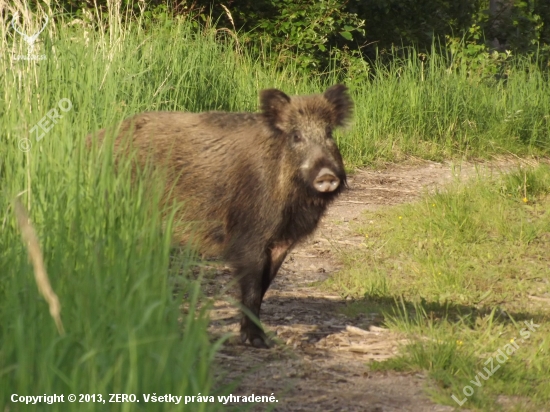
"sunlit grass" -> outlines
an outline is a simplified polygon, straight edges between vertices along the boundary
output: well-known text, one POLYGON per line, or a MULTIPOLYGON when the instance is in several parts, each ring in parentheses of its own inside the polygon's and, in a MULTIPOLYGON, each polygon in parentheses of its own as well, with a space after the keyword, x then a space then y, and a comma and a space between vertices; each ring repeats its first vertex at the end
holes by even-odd
POLYGON ((361 164, 386 160, 396 161, 411 156, 437 160, 453 157, 464 158, 489 157, 497 153, 533 154, 547 153, 550 148, 550 100, 548 76, 538 68, 536 61, 518 57, 510 67, 506 81, 474 74, 465 69, 450 70, 451 60, 440 54, 434 49, 423 64, 413 49, 407 59, 396 58, 389 66, 376 65, 374 78, 367 84, 351 84, 356 91, 357 110, 354 129, 343 141, 343 148, 348 161, 361 164))
POLYGON ((347 267, 328 282, 327 287, 358 298, 347 310, 350 315, 375 312, 383 313, 386 326, 409 335, 414 343, 402 349, 400 356, 387 362, 370 365, 375 369, 424 370, 436 384, 435 400, 455 406, 453 394, 460 400, 468 398, 464 407, 491 410, 496 407, 498 396, 506 396, 520 407, 528 398, 535 410, 549 402, 550 322, 550 256, 547 251, 550 238, 550 166, 541 165, 533 169, 522 169, 500 178, 483 176, 471 183, 458 183, 444 191, 424 196, 421 201, 367 214, 358 230, 365 238, 361 250, 344 256, 347 267), (519 345, 491 378, 474 387, 474 395, 465 396, 462 389, 480 372, 484 373, 485 362, 499 349, 514 341, 519 345), (521 333, 532 321, 537 325, 527 338, 521 333))
MULTIPOLYGON (((59 24, 41 46, 48 59, 39 62, 2 60, 0 115, 0 287, 0 410, 69 411, 98 410, 97 402, 109 402, 109 393, 134 394, 146 410, 218 410, 219 403, 143 404, 143 394, 214 395, 212 363, 217 344, 212 343, 207 333, 208 304, 196 305, 201 296, 199 284, 186 278, 188 264, 193 258, 189 251, 182 250, 178 257, 170 257, 173 208, 160 207, 164 181, 149 170, 147 179, 132 179, 128 162, 121 161, 116 171, 107 147, 91 149, 84 144, 84 136, 101 125, 119 120, 133 111, 162 108, 168 109, 185 108, 189 102, 179 93, 192 87, 177 81, 185 76, 175 76, 164 91, 154 74, 165 81, 170 70, 154 64, 151 48, 138 46, 146 37, 131 40, 130 32, 115 32, 109 41, 97 33, 59 24), (45 302, 39 294, 11 202, 19 195, 38 236, 52 287, 59 298, 65 335, 60 335, 45 302), (11 394, 26 395, 65 394, 65 403, 26 405, 11 402, 11 394), (102 394, 102 401, 67 403, 68 394, 102 394), (32 128, 41 123, 47 131, 38 139, 32 128), (175 296, 170 278, 181 274, 175 296), (46 115, 53 109, 58 111, 54 121, 46 115), (179 307, 183 301, 186 309, 183 314, 179 307)), ((185 46, 198 58, 208 58, 207 52, 217 46, 200 36, 194 46, 185 46)), ((203 94, 205 104, 224 106, 214 94, 203 94)), ((137 404, 123 403, 106 409, 134 411, 137 404)), ((178 55, 174 50, 171 58, 177 62, 178 55)))

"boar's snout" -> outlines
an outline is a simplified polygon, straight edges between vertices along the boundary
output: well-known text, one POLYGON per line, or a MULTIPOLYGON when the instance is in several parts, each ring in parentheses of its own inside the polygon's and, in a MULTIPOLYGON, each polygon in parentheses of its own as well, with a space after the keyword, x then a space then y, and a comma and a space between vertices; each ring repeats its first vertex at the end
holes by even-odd
POLYGON ((322 196, 327 195, 336 195, 346 182, 346 176, 341 158, 336 148, 334 152, 330 151, 325 151, 320 148, 311 148, 306 155, 307 158, 300 167, 304 181, 314 192, 322 196))
POLYGON ((313 185, 316 190, 320 192, 333 192, 339 187, 340 183, 340 179, 328 168, 324 167, 319 172, 313 182, 313 185))

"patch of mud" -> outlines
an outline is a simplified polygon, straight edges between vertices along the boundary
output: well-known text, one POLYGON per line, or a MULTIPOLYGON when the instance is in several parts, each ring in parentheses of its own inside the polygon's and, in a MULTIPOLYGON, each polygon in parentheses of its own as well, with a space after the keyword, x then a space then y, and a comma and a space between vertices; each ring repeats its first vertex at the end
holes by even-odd
MULTIPOLYGON (((220 381, 227 383, 235 379, 241 379, 234 395, 275 395, 278 400, 273 411, 355 411, 378 412, 409 411, 413 412, 442 411, 454 411, 453 407, 434 404, 427 396, 425 390, 429 383, 424 376, 416 374, 369 372, 367 366, 370 361, 387 359, 395 355, 400 344, 406 343, 405 338, 380 327, 381 317, 376 313, 352 319, 347 318, 338 311, 349 303, 338 295, 320 291, 314 284, 325 280, 341 266, 337 258, 338 249, 356 247, 363 239, 352 232, 353 225, 364 211, 414 201, 425 191, 430 191, 449 183, 455 178, 472 176, 477 173, 490 174, 509 170, 519 166, 519 160, 506 159, 479 164, 465 163, 454 167, 449 163, 422 162, 414 165, 392 165, 382 170, 363 170, 349 177, 349 188, 329 210, 313 237, 296 248, 288 257, 266 295, 262 308, 261 318, 267 330, 275 334, 279 344, 271 350, 260 350, 241 345, 236 337, 229 340, 215 358, 221 370, 220 381)), ((213 336, 220 336, 228 332, 238 333, 239 312, 226 300, 216 300, 210 330, 213 336)), ((219 270, 211 285, 211 292, 218 296, 232 296, 222 290, 232 290, 229 270, 219 270)), ((252 410, 267 410, 267 403, 252 410)))

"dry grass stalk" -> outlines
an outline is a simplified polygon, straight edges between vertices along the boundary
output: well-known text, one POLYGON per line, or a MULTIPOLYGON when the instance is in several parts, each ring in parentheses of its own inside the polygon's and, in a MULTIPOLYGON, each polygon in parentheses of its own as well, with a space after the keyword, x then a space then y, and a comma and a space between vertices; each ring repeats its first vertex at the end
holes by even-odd
POLYGON ((230 22, 233 27, 233 31, 227 28, 222 28, 215 30, 218 31, 224 31, 228 33, 232 36, 236 43, 237 53, 242 56, 242 51, 240 45, 238 37, 236 34, 237 32, 232 15, 228 8, 225 5, 221 4, 222 9, 223 8, 227 15, 230 22))
POLYGON ((17 197, 14 202, 14 208, 18 224, 21 230, 22 237, 28 249, 29 257, 34 269, 35 278, 39 291, 43 295, 49 306, 50 313, 55 322, 57 329, 61 336, 65 334, 64 328, 60 316, 61 309, 58 297, 53 290, 49 281, 44 265, 42 253, 39 245, 38 238, 25 209, 17 197))
POLYGON ((232 15, 228 8, 224 5, 222 3, 221 7, 223 8, 227 15, 233 27, 235 32, 236 32, 236 30, 233 18, 232 19, 232 15))

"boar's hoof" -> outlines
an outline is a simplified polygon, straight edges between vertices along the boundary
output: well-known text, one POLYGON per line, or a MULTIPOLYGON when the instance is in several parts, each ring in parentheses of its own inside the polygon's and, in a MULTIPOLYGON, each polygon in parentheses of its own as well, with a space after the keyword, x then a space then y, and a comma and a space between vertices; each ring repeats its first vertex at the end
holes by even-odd
POLYGON ((319 172, 313 183, 316 190, 320 192, 332 192, 337 189, 340 183, 340 179, 336 176, 334 174, 330 169, 326 168, 322 168, 319 172))
POLYGON ((251 343, 252 346, 259 349, 268 349, 271 347, 264 338, 258 337, 254 337, 256 338, 252 338, 250 343, 251 343))
POLYGON ((241 340, 243 344, 249 341, 252 346, 256 348, 263 349, 268 349, 272 347, 272 343, 263 332, 255 330, 254 331, 248 330, 241 330, 241 340))

